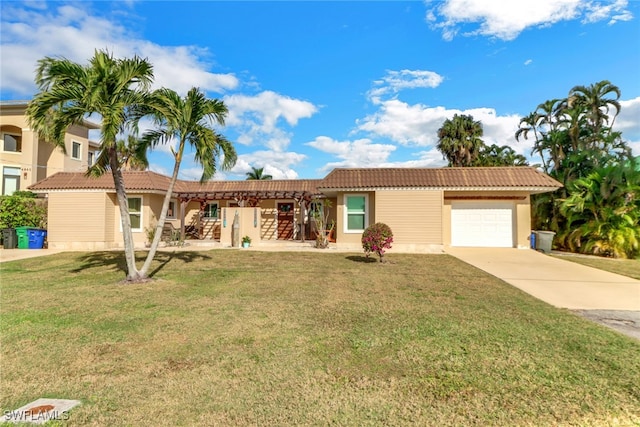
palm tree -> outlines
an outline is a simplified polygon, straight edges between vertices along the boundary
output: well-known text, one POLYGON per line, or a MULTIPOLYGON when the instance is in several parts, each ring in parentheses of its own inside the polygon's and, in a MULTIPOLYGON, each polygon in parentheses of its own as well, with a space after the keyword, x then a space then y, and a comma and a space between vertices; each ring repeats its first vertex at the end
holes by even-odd
POLYGON ((567 226, 559 237, 566 241, 570 250, 624 258, 635 258, 640 252, 640 163, 633 159, 623 163, 613 164, 595 169, 587 176, 572 181, 570 185, 570 196, 563 201, 560 207, 561 213, 567 217, 567 226))
POLYGON ((43 138, 64 149, 64 139, 67 128, 72 125, 82 123, 86 116, 94 114, 101 116, 101 152, 95 163, 88 172, 96 176, 110 170, 112 174, 121 218, 128 280, 139 279, 135 264, 134 247, 126 192, 121 171, 121 159, 118 152, 116 136, 125 131, 128 125, 129 113, 132 107, 145 101, 147 91, 153 79, 153 68, 149 62, 136 56, 130 59, 116 59, 106 51, 96 51, 86 67, 68 60, 46 57, 38 62, 35 81, 39 91, 29 104, 26 112, 30 126, 43 138))
POLYGON ((469 115, 459 115, 455 114, 453 118, 445 120, 441 128, 438 129, 438 143, 436 147, 448 161, 450 166, 458 167, 463 166, 471 166, 477 157, 480 150, 484 144, 481 138, 483 131, 480 121, 474 121, 473 117, 469 115))
POLYGON ((473 164, 473 166, 527 166, 528 164, 527 159, 522 155, 516 153, 514 149, 507 145, 503 146, 499 146, 493 143, 491 146, 483 146, 477 158, 473 164))
POLYGON ((117 140, 117 149, 120 159, 121 169, 127 171, 143 171, 148 169, 149 165, 146 153, 146 146, 137 138, 133 135, 128 135, 127 140, 121 139, 117 140))
POLYGON ((213 129, 212 124, 223 125, 228 110, 222 100, 209 99, 197 88, 192 88, 183 99, 174 90, 163 88, 153 92, 146 103, 135 111, 133 123, 137 125, 138 121, 145 116, 150 116, 159 129, 146 132, 141 140, 146 147, 154 147, 159 144, 177 141, 177 147, 171 150, 174 157, 174 167, 170 182, 156 227, 156 231, 146 259, 139 273, 142 278, 146 277, 159 244, 173 190, 177 179, 185 148, 188 144, 193 148, 196 162, 204 168, 200 182, 204 182, 212 178, 219 167, 223 170, 228 170, 236 164, 237 155, 232 143, 213 129))
POLYGON ((260 168, 252 167, 252 171, 246 173, 247 178, 245 179, 248 180, 271 180, 273 179, 272 175, 262 173, 264 172, 264 168, 260 168))
POLYGON ((603 126, 612 127, 615 120, 620 111, 621 107, 619 101, 621 94, 620 89, 607 80, 605 80, 586 86, 579 85, 572 88, 569 93, 568 102, 569 107, 577 104, 585 107, 587 121, 592 128, 597 139, 603 126), (612 106, 616 110, 609 123, 609 112, 612 106), (614 98, 607 97, 614 94, 614 98))

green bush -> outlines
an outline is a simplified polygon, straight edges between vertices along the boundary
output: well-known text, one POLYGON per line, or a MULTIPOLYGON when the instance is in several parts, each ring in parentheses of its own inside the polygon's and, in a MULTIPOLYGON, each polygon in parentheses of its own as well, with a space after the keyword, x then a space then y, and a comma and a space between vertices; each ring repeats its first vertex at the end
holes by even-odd
POLYGON ((372 253, 376 253, 380 258, 380 262, 383 262, 384 253, 386 249, 391 249, 391 244, 393 241, 393 234, 389 226, 383 223, 376 223, 366 228, 363 234, 361 241, 367 257, 372 253))
POLYGON ((42 201, 29 195, 25 195, 26 192, 20 192, 16 195, 6 196, 0 196, 0 229, 13 228, 23 226, 38 228, 46 228, 47 214, 47 210, 42 201))

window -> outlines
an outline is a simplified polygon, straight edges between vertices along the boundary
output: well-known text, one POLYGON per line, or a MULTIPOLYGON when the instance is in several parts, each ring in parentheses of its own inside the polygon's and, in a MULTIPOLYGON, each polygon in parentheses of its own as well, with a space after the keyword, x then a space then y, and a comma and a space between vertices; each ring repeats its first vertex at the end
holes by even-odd
POLYGON ((128 203, 130 219, 131 223, 132 231, 142 231, 142 197, 128 197, 128 203))
POLYGON ((168 219, 175 219, 176 217, 176 212, 177 214, 176 208, 177 204, 175 200, 171 200, 169 203, 169 204, 166 217, 168 219))
POLYGON ((2 195, 11 195, 20 188, 20 174, 21 170, 17 167, 3 167, 2 186, 2 195))
POLYGON ((218 217, 218 202, 210 202, 212 203, 208 203, 205 207, 204 214, 204 218, 207 219, 217 219, 218 217))
POLYGON ((368 225, 368 220, 367 203, 368 199, 367 195, 361 194, 355 195, 345 195, 345 233, 362 233, 368 225))
POLYGON ((81 143, 74 141, 72 141, 72 151, 71 155, 72 159, 80 160, 81 158, 82 147, 81 143))
POLYGON ((90 151, 88 154, 88 167, 90 167, 94 164, 95 158, 95 153, 90 151))
POLYGON ((6 152, 22 152, 22 145, 21 136, 14 134, 2 133, 2 150, 6 152))

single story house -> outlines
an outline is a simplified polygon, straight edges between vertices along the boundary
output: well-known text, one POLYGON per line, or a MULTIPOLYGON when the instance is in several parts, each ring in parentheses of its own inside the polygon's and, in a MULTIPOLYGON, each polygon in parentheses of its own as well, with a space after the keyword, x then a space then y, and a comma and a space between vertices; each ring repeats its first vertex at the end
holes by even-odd
MULTIPOLYGON (((531 229, 530 195, 557 190, 561 184, 533 167, 483 167, 475 168, 336 168, 324 178, 311 180, 211 181, 204 183, 180 180, 176 183, 168 213, 169 223, 184 236, 217 242, 222 246, 231 245, 231 230, 234 220, 238 221, 241 236, 249 235, 255 245, 272 240, 302 240, 314 237, 315 225, 311 212, 325 209, 333 226, 332 239, 337 247, 359 250, 361 234, 368 225, 378 222, 388 223, 394 233, 394 250, 409 252, 439 252, 447 246, 502 247, 528 248, 531 229)), ((90 178, 81 173, 58 173, 30 186, 30 190, 48 196, 48 247, 64 249, 106 249, 122 246, 122 235, 112 176, 90 178)), ((156 223, 169 183, 168 177, 149 171, 123 172, 136 245, 142 247, 146 239, 145 230, 156 223)))

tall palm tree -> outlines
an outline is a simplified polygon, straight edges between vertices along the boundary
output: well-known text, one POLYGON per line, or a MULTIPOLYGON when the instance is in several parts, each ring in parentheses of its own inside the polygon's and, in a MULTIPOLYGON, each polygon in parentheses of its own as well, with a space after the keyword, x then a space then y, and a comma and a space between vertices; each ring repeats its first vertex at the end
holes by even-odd
POLYGON ((162 207, 160 217, 156 225, 156 231, 146 259, 139 273, 141 277, 146 277, 159 244, 173 190, 177 179, 185 148, 188 144, 193 148, 196 162, 204 168, 199 182, 205 182, 213 177, 218 168, 226 171, 236 164, 237 155, 232 143, 212 128, 214 124, 223 125, 228 111, 222 100, 209 99, 197 88, 192 88, 183 99, 174 90, 163 88, 153 92, 146 103, 135 111, 134 120, 136 126, 141 117, 150 116, 158 129, 147 131, 140 139, 146 147, 152 148, 160 144, 177 141, 177 147, 171 150, 174 157, 174 167, 169 186, 162 207))
POLYGON ((46 57, 38 62, 35 81, 39 91, 29 104, 26 112, 30 126, 43 138, 64 149, 64 139, 67 128, 72 125, 81 123, 85 117, 95 114, 101 117, 101 153, 89 172, 93 175, 100 175, 110 170, 112 174, 121 218, 128 280, 138 279, 138 273, 135 265, 134 246, 126 192, 121 171, 121 159, 118 152, 117 136, 128 128, 130 108, 145 101, 148 89, 153 79, 153 68, 149 62, 136 56, 129 59, 116 59, 106 51, 96 51, 86 67, 68 60, 46 57))
POLYGON ((248 180, 271 180, 273 179, 272 175, 266 174, 264 174, 264 168, 260 168, 252 167, 252 171, 246 173, 247 178, 245 179, 248 180))
POLYGON ((600 136, 600 130, 605 126, 612 127, 615 120, 620 111, 621 107, 619 101, 621 94, 620 89, 607 80, 604 80, 587 86, 579 85, 572 88, 569 92, 568 103, 570 107, 576 104, 583 106, 586 110, 586 117, 588 122, 592 128, 596 137, 600 136), (615 108, 615 113, 609 122, 609 113, 611 108, 615 108), (613 98, 608 96, 613 95, 613 98))
POLYGON ((436 147, 448 161, 450 166, 458 167, 461 166, 471 166, 477 157, 480 150, 484 144, 481 138, 483 134, 483 129, 480 121, 475 121, 471 115, 456 115, 451 119, 445 120, 441 128, 438 129, 438 143, 436 147))

